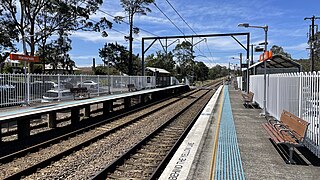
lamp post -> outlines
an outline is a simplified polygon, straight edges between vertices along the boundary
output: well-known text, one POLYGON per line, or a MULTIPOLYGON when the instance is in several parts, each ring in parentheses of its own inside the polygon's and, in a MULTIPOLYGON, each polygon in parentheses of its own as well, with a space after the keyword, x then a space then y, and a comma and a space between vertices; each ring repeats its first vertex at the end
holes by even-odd
MULTIPOLYGON (((247 58, 247 64, 248 66, 246 71, 247 75, 245 76, 247 76, 246 80, 247 78, 246 83, 247 81, 246 86, 246 90, 248 94, 249 92, 249 73, 248 69, 249 65, 249 61, 247 58)), ((242 53, 240 53, 240 59, 239 57, 240 63, 240 71, 241 75, 240 73, 241 77, 243 75, 242 72, 242 53)), ((237 59, 239 58, 232 57, 232 59, 237 59)), ((243 86, 243 79, 241 83, 242 83, 243 86)), ((240 89, 243 90, 243 89, 244 88, 240 89)))
MULTIPOLYGON (((263 29, 265 33, 264 52, 268 51, 267 50, 267 46, 268 44, 267 39, 268 25, 260 26, 254 26, 250 25, 247 23, 242 23, 237 25, 240 27, 251 28, 261 28, 263 29)), ((266 62, 264 59, 264 94, 263 107, 264 105, 263 110, 264 111, 260 114, 263 116, 266 116, 267 115, 266 98, 266 62)))

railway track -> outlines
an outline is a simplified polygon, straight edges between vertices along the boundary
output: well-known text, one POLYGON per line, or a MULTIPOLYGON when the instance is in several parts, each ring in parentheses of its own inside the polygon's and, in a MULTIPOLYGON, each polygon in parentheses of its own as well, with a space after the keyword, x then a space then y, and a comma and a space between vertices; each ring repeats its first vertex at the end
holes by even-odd
POLYGON ((214 92, 213 91, 209 91, 196 100, 160 126, 141 141, 134 146, 104 169, 91 179, 156 179, 160 174, 164 166, 173 154, 189 131, 214 92))
MULTIPOLYGON (((162 125, 167 124, 167 119, 171 119, 179 113, 171 114, 167 112, 176 111, 180 111, 195 102, 198 102, 198 98, 212 91, 206 90, 197 90, 169 100, 150 106, 146 109, 143 108, 134 110, 135 113, 129 112, 124 115, 120 115, 104 122, 98 123, 71 133, 42 143, 15 153, 0 158, 1 165, 0 166, 0 179, 17 179, 25 177, 27 179, 87 179, 93 177, 106 166, 122 156, 123 153, 131 149, 143 139, 149 139, 145 137, 151 134, 162 125), (84 171, 80 169, 89 169, 84 171), (160 121, 161 118, 166 119, 160 121)), ((162 141, 168 143, 167 147, 172 147, 172 143, 179 144, 174 141, 164 140, 162 141)), ((184 132, 186 127, 178 129, 184 132)))
POLYGON ((91 144, 92 143, 122 128, 131 124, 140 119, 153 113, 182 99, 186 96, 189 96, 193 94, 199 92, 197 91, 187 93, 181 97, 177 97, 154 105, 148 108, 142 112, 140 111, 144 108, 136 109, 136 113, 129 116, 130 112, 126 113, 127 116, 123 115, 120 115, 111 119, 91 125, 91 126, 80 129, 70 133, 45 142, 36 145, 14 153, 0 158, 0 162, 3 164, 0 167, 2 174, 0 174, 0 179, 4 178, 8 179, 17 178, 30 174, 40 168, 48 166, 52 162, 56 161, 69 154, 91 144), (28 161, 28 164, 24 163, 28 161))

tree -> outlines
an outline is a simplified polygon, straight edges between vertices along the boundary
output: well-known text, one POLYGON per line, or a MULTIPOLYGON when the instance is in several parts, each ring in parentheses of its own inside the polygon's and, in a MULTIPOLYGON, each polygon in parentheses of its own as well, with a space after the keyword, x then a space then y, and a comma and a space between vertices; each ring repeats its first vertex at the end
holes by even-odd
POLYGON ((216 79, 220 77, 223 77, 228 75, 228 69, 224 66, 217 65, 213 67, 209 70, 209 79, 216 79))
POLYGON ((173 59, 173 57, 174 57, 172 52, 167 53, 167 54, 157 50, 156 55, 152 54, 146 57, 146 66, 153 67, 161 68, 166 70, 172 73, 173 75, 174 71, 175 63, 173 59))
MULTIPOLYGON (((67 1, 53 0, 48 1, 46 0, 32 0, 34 1, 24 0, 17 1, 9 0, 0 0, 0 8, 9 16, 5 16, 5 20, 15 25, 14 26, 13 30, 17 30, 22 38, 25 39, 26 44, 30 47, 30 55, 34 55, 36 50, 36 46, 40 41, 44 41, 40 44, 45 47, 45 40, 63 27, 65 31, 87 30, 102 31, 102 35, 107 35, 105 31, 102 30, 107 27, 111 27, 112 24, 103 17, 98 23, 94 23, 89 19, 89 15, 97 11, 103 0, 71 0, 67 1)), ((26 50, 28 48, 24 45, 26 50)), ((30 69, 32 72, 32 65, 30 69)))
MULTIPOLYGON (((319 61, 320 59, 320 32, 317 32, 315 35, 314 51, 315 61, 319 61)), ((320 70, 320 69, 314 69, 316 70, 320 70)))
POLYGON ((43 47, 40 47, 38 54, 43 55, 43 57, 46 61, 45 64, 50 64, 53 68, 53 72, 57 73, 57 71, 60 64, 64 70, 65 68, 70 74, 73 73, 73 67, 75 67, 75 63, 70 57, 68 53, 72 48, 71 47, 71 39, 68 38, 68 34, 63 31, 65 30, 61 29, 58 33, 58 37, 57 39, 52 41, 48 44, 43 47), (47 52, 43 53, 44 49, 47 52))
MULTIPOLYGON (((125 46, 117 44, 118 43, 106 43, 103 48, 99 49, 99 55, 102 59, 105 64, 107 64, 109 60, 110 64, 109 65, 113 66, 118 70, 123 73, 127 74, 129 73, 128 64, 129 64, 128 59, 129 52, 125 46)), ((141 60, 140 60, 138 55, 133 55, 133 62, 132 71, 134 74, 138 74, 137 73, 141 67, 141 60)))
MULTIPOLYGON (((132 45, 133 41, 133 32, 137 33, 135 34, 139 33, 139 29, 137 28, 133 28, 134 20, 134 15, 138 14, 139 15, 145 15, 149 12, 151 12, 151 10, 147 7, 149 4, 154 2, 154 0, 120 0, 122 6, 125 11, 128 15, 129 21, 129 38, 128 36, 129 42, 129 62, 128 66, 129 70, 129 75, 132 75, 133 55, 133 49, 132 45)), ((124 17, 118 16, 115 18, 116 22, 120 22, 123 21, 124 17)))
POLYGON ((192 45, 190 42, 186 41, 185 41, 180 44, 177 44, 174 50, 173 51, 176 58, 177 62, 180 67, 181 71, 181 74, 180 74, 182 77, 187 76, 191 76, 193 73, 193 68, 195 64, 194 59, 192 45))
POLYGON ((270 50, 272 51, 273 55, 279 54, 284 56, 290 59, 291 59, 291 55, 289 53, 285 52, 281 46, 273 45, 270 50))
POLYGON ((202 62, 196 62, 195 67, 195 80, 202 81, 207 80, 208 78, 209 72, 209 68, 202 62))
POLYGON ((16 41, 18 41, 18 32, 15 28, 14 24, 11 22, 7 20, 6 16, 8 16, 8 14, 7 13, 3 13, 1 9, 0 12, 0 73, 2 72, 4 65, 5 60, 8 58, 11 52, 16 52, 17 50, 14 43, 16 41))

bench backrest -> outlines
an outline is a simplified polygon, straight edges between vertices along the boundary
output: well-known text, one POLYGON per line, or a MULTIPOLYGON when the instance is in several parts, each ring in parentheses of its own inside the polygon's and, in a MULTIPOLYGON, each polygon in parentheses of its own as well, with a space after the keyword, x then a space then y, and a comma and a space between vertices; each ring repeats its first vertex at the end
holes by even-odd
POLYGON ((70 92, 73 93, 83 93, 88 91, 87 88, 88 87, 80 87, 76 88, 70 88, 70 92))
POLYGON ((250 91, 248 95, 249 98, 252 102, 254 94, 254 93, 250 91))
POLYGON ((253 99, 254 93, 250 91, 248 94, 242 94, 242 95, 245 99, 249 101, 253 101, 253 99))
POLYGON ((300 142, 303 142, 309 123, 306 121, 302 119, 287 111, 283 110, 282 115, 281 113, 280 121, 286 125, 287 127, 300 142))
POLYGON ((128 88, 133 87, 134 87, 134 84, 127 84, 128 88))

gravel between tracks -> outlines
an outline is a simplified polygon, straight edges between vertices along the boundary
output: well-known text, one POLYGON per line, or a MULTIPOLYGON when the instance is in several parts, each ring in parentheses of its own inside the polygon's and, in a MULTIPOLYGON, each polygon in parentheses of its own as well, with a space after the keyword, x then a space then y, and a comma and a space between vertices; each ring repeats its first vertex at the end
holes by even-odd
POLYGON ((141 140, 168 119, 172 117, 177 112, 185 107, 197 98, 194 97, 199 97, 203 92, 201 91, 174 104, 165 107, 152 115, 142 119, 139 121, 108 136, 103 139, 96 142, 87 147, 84 148, 52 164, 25 178, 26 179, 87 179, 93 176, 104 167, 130 148, 136 143, 141 140))
MULTIPOLYGON (((21 158, 18 158, 8 163, 0 165, 0 179, 1 179, 29 166, 35 164, 64 150, 77 145, 86 140, 103 133, 105 131, 125 122, 129 121, 134 118, 151 111, 152 110, 169 103, 177 99, 178 98, 174 98, 169 100, 155 105, 151 107, 120 119, 107 124, 90 131, 84 133, 77 136, 53 145, 34 153, 31 153, 21 158)), ((105 141, 110 142, 110 146, 113 146, 113 143, 121 142, 122 138, 113 138, 116 140, 109 140, 112 136, 106 138, 105 140, 101 140, 101 143, 105 141)), ((96 154, 96 152, 93 152, 92 155, 96 154)), ((57 175, 57 172, 52 173, 57 175)), ((95 159, 95 156, 91 157, 95 159)), ((51 177, 46 177, 49 178, 51 177)))

